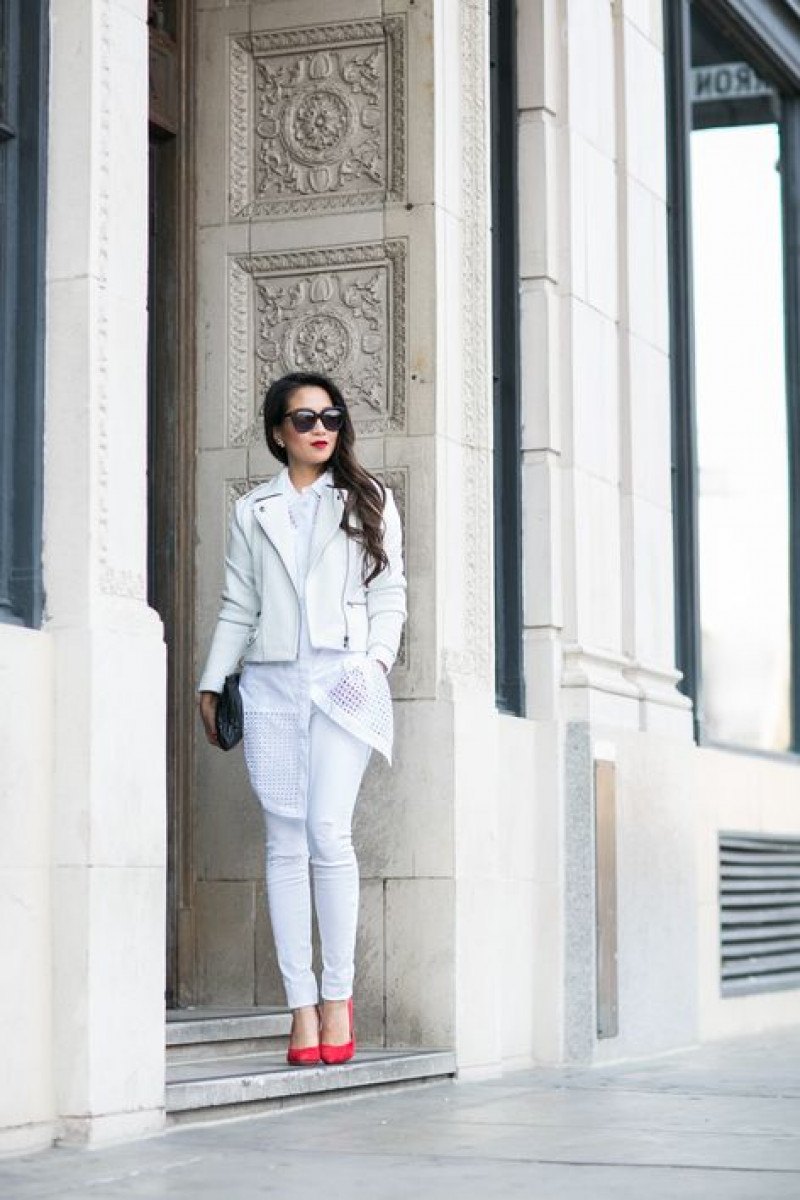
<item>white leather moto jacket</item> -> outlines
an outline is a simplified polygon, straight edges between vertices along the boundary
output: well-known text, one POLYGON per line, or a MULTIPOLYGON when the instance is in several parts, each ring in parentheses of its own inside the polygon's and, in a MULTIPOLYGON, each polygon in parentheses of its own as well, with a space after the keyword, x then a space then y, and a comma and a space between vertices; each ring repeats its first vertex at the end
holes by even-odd
MULTIPOLYGON (((288 468, 284 468, 275 478, 238 499, 232 514, 221 607, 198 690, 221 691, 226 677, 242 661, 267 662, 292 661, 297 657, 300 631, 300 603, 296 573, 293 534, 288 511, 288 468)), ((400 519, 391 491, 387 488, 384 512, 384 545, 389 565, 365 587, 361 575, 363 549, 340 528, 346 493, 335 487, 328 471, 328 485, 323 491, 313 531, 304 599, 312 647, 367 652, 380 647, 380 658, 390 666, 395 659, 406 614, 406 592, 400 519)))

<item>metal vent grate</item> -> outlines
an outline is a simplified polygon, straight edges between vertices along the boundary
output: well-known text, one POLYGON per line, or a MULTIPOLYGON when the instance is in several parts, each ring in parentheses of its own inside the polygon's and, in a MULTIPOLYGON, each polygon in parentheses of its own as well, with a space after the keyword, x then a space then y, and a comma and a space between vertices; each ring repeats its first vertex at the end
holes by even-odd
POLYGON ((800 839, 780 836, 720 833, 719 846, 721 937, 721 982, 723 995, 736 995, 800 987, 800 839))

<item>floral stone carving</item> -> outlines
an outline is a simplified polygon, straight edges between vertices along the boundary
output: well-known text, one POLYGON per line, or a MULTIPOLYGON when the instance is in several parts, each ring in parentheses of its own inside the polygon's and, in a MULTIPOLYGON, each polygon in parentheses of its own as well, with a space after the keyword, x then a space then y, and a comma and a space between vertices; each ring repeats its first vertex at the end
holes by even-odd
POLYGON ((229 303, 228 442, 232 445, 244 445, 261 436, 260 411, 264 393, 272 380, 292 370, 315 371, 331 376, 343 391, 359 433, 380 433, 405 427, 406 353, 406 243, 397 239, 348 247, 233 257, 230 264, 229 303))
POLYGON ((405 166, 405 29, 402 17, 366 21, 249 35, 232 39, 230 57, 230 215, 235 218, 300 214, 323 209, 373 207, 403 198, 405 166))

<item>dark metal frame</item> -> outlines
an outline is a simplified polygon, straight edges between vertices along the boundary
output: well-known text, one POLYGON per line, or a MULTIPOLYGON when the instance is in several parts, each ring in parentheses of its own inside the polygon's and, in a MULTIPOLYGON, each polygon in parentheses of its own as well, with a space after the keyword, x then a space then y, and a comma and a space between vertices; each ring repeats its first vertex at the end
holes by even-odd
POLYGON ((492 247, 494 487, 495 680, 497 705, 503 712, 524 715, 523 604, 522 561, 522 476, 520 392, 517 141, 516 0, 490 0, 490 50, 492 247))
POLYGON ((790 588, 792 751, 800 753, 800 327, 800 95, 783 96, 780 132, 781 142, 781 182, 782 190, 785 304, 788 317, 785 328, 785 337, 790 510, 789 517, 790 588))
POLYGON ((800 2, 796 0, 696 0, 719 28, 741 44, 753 61, 770 75, 779 88, 796 88, 800 79, 800 38, 797 33, 800 22, 800 2))
POLYGON ((48 0, 0 0, 4 96, 0 97, 0 389, 0 622, 37 627, 42 620, 43 598, 41 551, 44 399, 44 336, 46 141, 48 48, 48 0))
POLYGON ((666 103, 667 123, 667 180, 670 316, 672 415, 672 471, 676 648, 678 665, 683 674, 682 688, 694 701, 695 736, 701 741, 703 724, 702 685, 700 670, 697 526, 697 453, 695 421, 692 256, 690 208, 691 196, 689 140, 690 126, 688 77, 690 22, 690 0, 678 0, 665 6, 666 103))
MULTIPOLYGON (((691 127, 688 85, 691 0, 676 0, 664 6, 665 32, 668 166, 668 217, 670 276, 670 328, 672 352, 672 411, 676 653, 685 691, 693 700, 697 741, 705 741, 704 728, 698 584, 697 510, 697 451, 695 412, 689 143, 691 127)), ((800 328, 800 42, 800 4, 775 0, 693 0, 782 91, 781 144, 782 190, 784 222, 784 280, 786 315, 786 368, 790 506, 790 590, 792 631, 791 749, 800 752, 800 328)))

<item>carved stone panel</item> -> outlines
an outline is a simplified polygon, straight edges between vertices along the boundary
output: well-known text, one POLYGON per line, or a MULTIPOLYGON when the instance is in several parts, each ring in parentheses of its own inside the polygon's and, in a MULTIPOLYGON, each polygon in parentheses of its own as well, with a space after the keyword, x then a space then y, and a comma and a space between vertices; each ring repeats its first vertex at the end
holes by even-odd
POLYGON ((225 481, 225 505, 226 521, 229 526, 236 502, 251 491, 267 482, 269 477, 263 476, 252 476, 254 477, 230 479, 225 481))
POLYGON ((293 370, 318 371, 334 379, 347 399, 358 432, 378 433, 403 429, 405 421, 406 353, 406 242, 397 239, 357 246, 235 257, 230 260, 229 303, 228 442, 232 445, 245 445, 261 437, 260 413, 264 392, 273 379, 293 370))
POLYGON ((301 214, 334 209, 357 209, 402 200, 405 192, 405 27, 402 17, 365 21, 246 35, 230 40, 230 163, 229 212, 233 219, 301 214))
MULTIPOLYGON (((408 561, 408 481, 409 473, 407 467, 382 470, 377 470, 373 472, 384 484, 392 489, 392 493, 398 509, 403 533, 403 546, 404 560, 408 561)), ((396 668, 408 669, 410 665, 408 654, 408 635, 412 619, 411 609, 409 605, 406 623, 403 629, 396 659, 396 668)))

